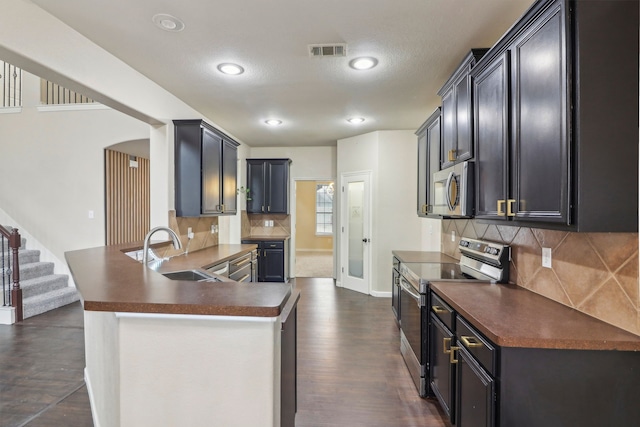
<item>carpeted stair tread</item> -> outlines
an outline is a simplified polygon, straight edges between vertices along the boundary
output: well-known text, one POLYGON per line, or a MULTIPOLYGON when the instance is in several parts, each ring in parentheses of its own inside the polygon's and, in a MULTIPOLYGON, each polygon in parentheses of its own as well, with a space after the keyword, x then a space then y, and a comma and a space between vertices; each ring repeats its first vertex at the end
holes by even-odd
POLYGON ((20 280, 20 286, 23 291, 23 299, 37 295, 68 287, 68 275, 60 274, 53 274, 51 275, 43 276, 27 280, 20 280))
POLYGON ((20 264, 20 282, 43 276, 50 275, 54 273, 54 263, 50 262, 32 262, 34 263, 20 264))
POLYGON ((80 296, 75 287, 66 287, 61 289, 57 289, 53 291, 23 299, 23 308, 24 318, 32 317, 37 315, 74 302, 79 300, 80 296))
MULTIPOLYGON (((31 263, 38 262, 40 258, 40 250, 19 249, 19 261, 21 265, 25 265, 31 263)), ((11 252, 7 253, 6 250, 4 253, 0 253, 0 258, 5 257, 5 262, 9 267, 11 264, 12 256, 11 252)))

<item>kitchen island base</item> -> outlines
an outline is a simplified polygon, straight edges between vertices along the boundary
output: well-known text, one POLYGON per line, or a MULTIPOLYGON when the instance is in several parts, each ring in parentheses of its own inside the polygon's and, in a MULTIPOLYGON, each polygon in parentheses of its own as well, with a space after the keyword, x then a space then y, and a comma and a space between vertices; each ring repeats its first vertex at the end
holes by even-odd
POLYGON ((170 425, 209 426, 214 425, 275 427, 280 425, 281 334, 281 317, 212 316, 85 311, 86 381, 95 425, 103 427, 117 426, 170 425))

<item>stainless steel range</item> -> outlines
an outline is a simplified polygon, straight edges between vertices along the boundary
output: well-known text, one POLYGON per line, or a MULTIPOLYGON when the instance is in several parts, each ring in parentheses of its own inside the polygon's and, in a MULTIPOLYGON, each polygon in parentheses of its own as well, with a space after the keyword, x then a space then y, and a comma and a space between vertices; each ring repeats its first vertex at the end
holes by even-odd
POLYGON ((402 355, 421 397, 426 397, 429 393, 427 388, 429 372, 428 361, 430 295, 429 291, 430 283, 437 281, 478 281, 500 283, 508 283, 509 275, 510 247, 499 243, 463 238, 458 245, 462 255, 459 263, 401 263, 400 268, 400 309, 401 313, 400 330, 401 341, 400 346, 402 355))

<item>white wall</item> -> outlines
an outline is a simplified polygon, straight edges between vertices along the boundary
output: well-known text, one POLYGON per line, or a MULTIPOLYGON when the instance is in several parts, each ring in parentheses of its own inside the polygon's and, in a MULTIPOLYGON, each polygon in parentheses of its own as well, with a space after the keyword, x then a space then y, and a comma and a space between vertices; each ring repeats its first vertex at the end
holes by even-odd
MULTIPOLYGON (((416 167, 417 141, 414 131, 379 131, 338 141, 338 160, 337 169, 338 179, 342 173, 360 171, 372 171, 372 230, 370 250, 371 262, 371 294, 385 296, 391 293, 392 250, 421 250, 432 243, 430 238, 428 245, 423 244, 423 221, 416 215, 417 172, 416 167)), ((439 231, 439 227, 434 227, 434 232, 439 231)))
MULTIPOLYGON (((70 171, 76 171, 75 179, 83 182, 70 189, 77 203, 67 207, 59 201, 56 209, 50 210, 52 195, 44 194, 42 198, 29 196, 29 203, 42 216, 47 216, 47 230, 40 237, 42 227, 29 231, 59 254, 66 249, 101 244, 104 231, 91 226, 86 228, 86 210, 93 206, 96 214, 94 225, 102 221, 103 210, 99 202, 103 197, 103 188, 93 176, 103 170, 96 158, 107 140, 111 144, 140 137, 150 140, 151 164, 151 226, 168 224, 168 210, 174 208, 173 131, 171 120, 203 118, 226 133, 231 134, 140 73, 27 0, 0 0, 0 58, 36 75, 88 96, 115 110, 107 112, 88 111, 84 112, 51 113, 49 122, 36 124, 30 122, 27 113, 6 115, 1 124, 13 122, 13 130, 2 129, 0 135, 0 158, 20 161, 15 155, 35 160, 48 152, 52 158, 64 156, 62 162, 44 163, 43 168, 30 168, 40 181, 48 181, 59 190, 70 182, 56 177, 66 177, 70 171), (7 137, 19 134, 18 142, 26 137, 19 126, 37 139, 28 144, 29 151, 18 146, 10 147, 7 137), (128 115, 128 123, 147 124, 143 136, 136 133, 132 136, 127 124, 121 124, 128 115), (84 133, 84 139, 69 138, 63 141, 57 137, 61 132, 84 133), (48 224, 53 224, 75 234, 71 239, 60 231, 50 230, 48 224), (80 170, 71 158, 83 163, 80 170), (80 203, 83 207, 81 216, 77 211, 80 203), (61 119, 68 113, 73 119, 61 119), (94 132, 83 132, 92 127, 94 132), (90 175, 84 180, 85 171, 90 175), (76 221, 67 220, 68 215, 76 221)), ((229 229, 240 220, 227 219, 221 223, 221 234, 228 240, 241 232, 229 229)), ((35 220, 16 215, 14 219, 29 228, 35 220)), ((0 195, 0 208, 5 206, 5 193, 0 195)), ((13 217, 16 211, 9 206, 7 213, 13 217)))
POLYGON ((60 259, 64 261, 64 251, 103 245, 105 232, 104 171, 104 148, 122 141, 149 138, 150 125, 110 109, 75 111, 38 111, 40 79, 26 72, 23 75, 23 112, 11 114, 0 114, 0 157, 2 161, 0 184, 0 208, 60 259), (89 218, 88 211, 93 211, 94 219, 89 218))

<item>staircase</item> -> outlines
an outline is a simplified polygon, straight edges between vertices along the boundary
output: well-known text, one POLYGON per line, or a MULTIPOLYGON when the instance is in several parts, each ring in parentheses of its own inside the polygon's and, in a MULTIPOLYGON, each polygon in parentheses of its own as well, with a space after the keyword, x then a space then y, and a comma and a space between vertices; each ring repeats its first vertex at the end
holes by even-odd
MULTIPOLYGON (((76 289, 68 285, 68 275, 54 274, 54 262, 40 262, 40 251, 25 249, 25 241, 23 237, 18 256, 20 268, 20 285, 23 297, 23 314, 25 319, 43 313, 79 300, 79 295, 76 289)), ((12 257, 10 252, 4 252, 5 261, 10 265, 12 257)))

